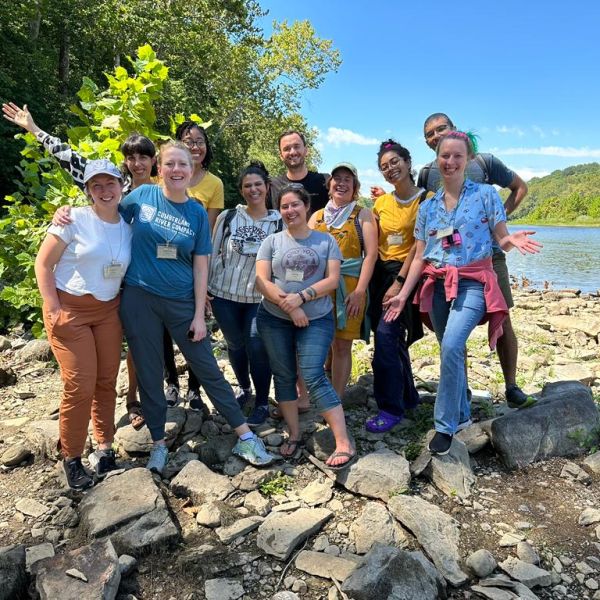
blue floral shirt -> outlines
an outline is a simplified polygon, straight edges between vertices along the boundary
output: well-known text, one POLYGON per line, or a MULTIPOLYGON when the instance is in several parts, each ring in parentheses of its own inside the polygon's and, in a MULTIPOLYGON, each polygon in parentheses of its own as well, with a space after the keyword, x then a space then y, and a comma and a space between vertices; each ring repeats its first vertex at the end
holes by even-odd
POLYGON ((441 188, 436 194, 421 205, 415 227, 415 239, 425 242, 424 259, 437 267, 446 265, 461 266, 492 256, 494 239, 493 230, 497 224, 506 221, 506 213, 501 199, 495 188, 491 185, 474 183, 466 178, 457 206, 450 212, 446 211, 443 198, 445 192, 441 188), (437 238, 437 232, 450 227, 458 229, 462 241, 461 245, 452 245, 445 249, 442 246, 442 240, 437 238))

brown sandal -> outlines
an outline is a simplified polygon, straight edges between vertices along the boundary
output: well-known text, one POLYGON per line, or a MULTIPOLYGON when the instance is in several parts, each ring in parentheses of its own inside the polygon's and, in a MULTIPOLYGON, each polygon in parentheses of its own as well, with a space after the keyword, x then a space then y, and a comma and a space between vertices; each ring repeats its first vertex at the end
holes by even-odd
POLYGON ((141 405, 139 401, 134 401, 126 406, 128 413, 128 417, 130 425, 137 431, 144 427, 145 423, 145 418, 144 418, 141 405))
POLYGON ((298 449, 304 446, 304 442, 301 438, 297 440, 289 439, 283 443, 288 447, 289 451, 285 453, 282 450, 282 446, 279 450, 281 456, 285 458, 292 458, 296 453, 298 449))
MULTIPOLYGON (((280 420, 284 418, 279 407, 275 406, 271 408, 270 412, 270 416, 271 418, 280 420)), ((310 405, 309 407, 300 407, 298 408, 298 412, 299 414, 303 414, 308 413, 311 409, 310 405)))

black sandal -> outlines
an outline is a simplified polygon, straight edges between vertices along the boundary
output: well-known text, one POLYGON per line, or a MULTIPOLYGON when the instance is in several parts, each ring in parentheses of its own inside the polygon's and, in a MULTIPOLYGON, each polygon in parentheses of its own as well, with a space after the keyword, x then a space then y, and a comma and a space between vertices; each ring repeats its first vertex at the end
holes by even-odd
POLYGON ((293 458, 297 452, 300 447, 301 449, 304 445, 304 441, 301 439, 296 440, 288 439, 283 443, 293 450, 289 452, 284 454, 280 448, 279 452, 282 457, 288 459, 293 458))
POLYGON ((130 403, 126 406, 128 413, 128 417, 130 425, 137 431, 144 427, 145 423, 145 419, 142 411, 142 407, 139 401, 135 401, 130 403))

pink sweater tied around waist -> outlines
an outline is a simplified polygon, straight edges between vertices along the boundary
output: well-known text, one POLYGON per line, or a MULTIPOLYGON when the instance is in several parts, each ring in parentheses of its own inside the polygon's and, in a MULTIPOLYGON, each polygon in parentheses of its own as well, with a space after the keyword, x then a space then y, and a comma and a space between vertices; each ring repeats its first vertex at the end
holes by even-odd
POLYGON ((422 320, 430 329, 434 329, 429 315, 432 309, 435 281, 439 279, 444 279, 444 284, 446 300, 451 301, 457 298, 459 278, 472 279, 481 282, 484 286, 484 297, 486 305, 486 311, 479 324, 488 323, 488 338, 490 349, 495 349, 497 340, 503 333, 502 323, 508 315, 508 308, 497 281, 497 277, 493 269, 491 257, 458 267, 449 265, 438 268, 427 262, 423 271, 424 279, 422 284, 415 295, 414 303, 419 305, 422 320))

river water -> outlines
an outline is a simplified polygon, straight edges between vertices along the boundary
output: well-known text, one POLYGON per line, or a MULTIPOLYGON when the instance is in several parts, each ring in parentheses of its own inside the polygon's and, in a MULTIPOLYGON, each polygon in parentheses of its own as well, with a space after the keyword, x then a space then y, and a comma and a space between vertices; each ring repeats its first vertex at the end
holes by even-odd
POLYGON ((547 281, 552 289, 576 288, 584 292, 595 292, 600 289, 600 228, 536 226, 508 226, 511 232, 524 229, 536 231, 535 239, 545 245, 539 254, 522 256, 515 248, 507 254, 509 273, 520 280, 524 275, 533 287, 542 288, 547 281))

